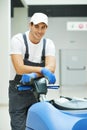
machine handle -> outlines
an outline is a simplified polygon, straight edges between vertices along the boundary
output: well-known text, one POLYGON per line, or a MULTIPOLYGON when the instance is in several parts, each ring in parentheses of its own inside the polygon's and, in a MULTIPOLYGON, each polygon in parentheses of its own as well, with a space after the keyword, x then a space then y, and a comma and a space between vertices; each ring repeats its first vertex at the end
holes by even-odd
POLYGON ((24 85, 26 86, 20 85, 18 85, 16 86, 18 91, 31 90, 32 90, 32 86, 24 85))
POLYGON ((48 84, 47 87, 49 89, 58 89, 60 86, 57 84, 48 84))

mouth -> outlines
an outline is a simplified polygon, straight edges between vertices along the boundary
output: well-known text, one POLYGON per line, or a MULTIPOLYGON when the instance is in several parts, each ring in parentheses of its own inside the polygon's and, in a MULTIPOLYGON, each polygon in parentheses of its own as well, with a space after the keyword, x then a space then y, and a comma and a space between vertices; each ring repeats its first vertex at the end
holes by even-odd
POLYGON ((40 38, 38 39, 42 38, 42 35, 38 33, 37 35, 36 33, 37 38, 40 38))

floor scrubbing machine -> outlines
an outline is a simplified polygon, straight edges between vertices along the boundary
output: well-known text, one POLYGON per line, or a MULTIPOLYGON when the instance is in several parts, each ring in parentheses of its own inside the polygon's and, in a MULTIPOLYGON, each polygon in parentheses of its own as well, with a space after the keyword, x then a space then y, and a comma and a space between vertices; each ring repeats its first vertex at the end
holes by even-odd
POLYGON ((87 130, 87 99, 79 99, 64 97, 60 97, 59 99, 55 100, 53 100, 47 101, 45 97, 46 97, 47 91, 49 88, 52 89, 57 89, 60 87, 57 85, 51 85, 47 84, 47 82, 45 78, 38 78, 40 79, 35 79, 33 82, 33 91, 38 101, 38 102, 31 106, 29 110, 28 111, 26 123, 26 130, 87 130), (61 101, 65 99, 65 102, 63 102, 61 101))

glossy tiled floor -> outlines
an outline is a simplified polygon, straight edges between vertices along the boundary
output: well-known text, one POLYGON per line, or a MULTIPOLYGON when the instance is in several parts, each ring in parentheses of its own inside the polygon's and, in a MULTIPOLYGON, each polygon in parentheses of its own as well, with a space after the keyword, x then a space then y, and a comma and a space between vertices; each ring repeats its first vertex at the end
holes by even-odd
MULTIPOLYGON (((0 105, 0 130, 11 130, 10 125, 10 119, 8 109, 8 105, 0 105)), ((57 97, 58 91, 57 93, 54 89, 53 92, 51 89, 47 96, 47 100, 52 99, 52 97, 56 97, 57 97), (52 94, 50 94, 51 91, 52 94), (54 96, 52 96, 52 95, 53 95, 54 96)))
POLYGON ((0 130, 11 130, 10 125, 10 120, 8 110, 8 106, 6 105, 3 106, 2 104, 0 107, 0 130))

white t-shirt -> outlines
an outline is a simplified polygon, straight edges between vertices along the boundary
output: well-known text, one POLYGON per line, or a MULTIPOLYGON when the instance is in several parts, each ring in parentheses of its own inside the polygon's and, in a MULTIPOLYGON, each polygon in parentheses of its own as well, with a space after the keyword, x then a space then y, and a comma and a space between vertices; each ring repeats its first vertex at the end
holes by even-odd
MULTIPOLYGON (((30 41, 28 37, 29 35, 29 31, 25 32, 27 39, 28 48, 29 52, 29 61, 39 63, 41 63, 41 59, 43 46, 43 37, 41 40, 38 44, 34 44, 30 41)), ((26 47, 24 43, 23 35, 24 34, 20 33, 14 36, 13 37, 11 40, 10 51, 10 55, 13 54, 19 54, 23 55, 23 59, 24 58, 26 50, 26 47)), ((55 56, 55 47, 53 41, 49 39, 46 39, 45 55, 46 56, 55 56)), ((10 67, 10 80, 13 80, 16 74, 16 72, 11 61, 9 62, 11 62, 10 67)))

